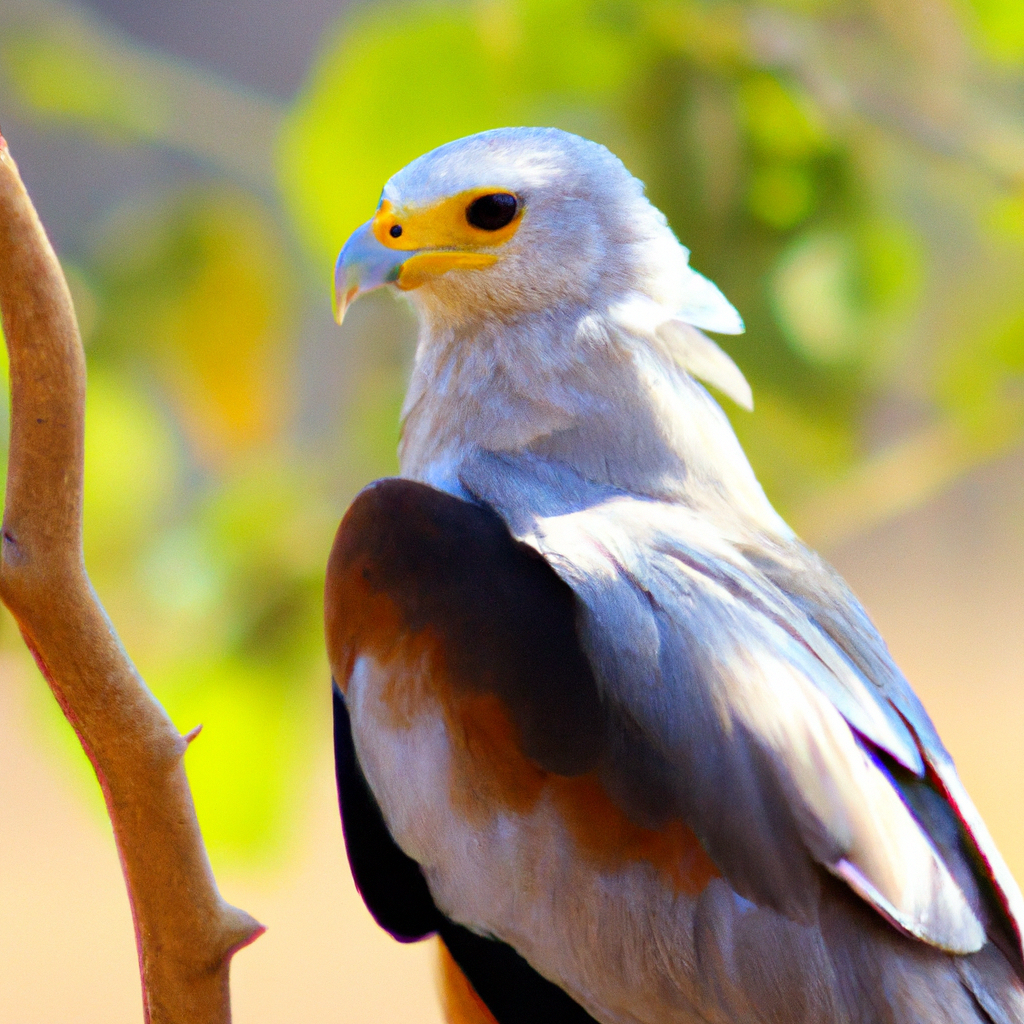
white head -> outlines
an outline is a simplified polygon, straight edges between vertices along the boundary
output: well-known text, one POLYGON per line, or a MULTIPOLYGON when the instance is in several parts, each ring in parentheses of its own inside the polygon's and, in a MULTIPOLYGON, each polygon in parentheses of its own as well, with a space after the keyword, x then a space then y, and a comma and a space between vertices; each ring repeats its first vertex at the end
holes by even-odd
POLYGON ((688 252, 676 239, 662 214, 645 198, 643 186, 606 147, 550 127, 492 130, 449 143, 413 161, 387 181, 376 216, 353 235, 340 255, 335 278, 339 319, 350 300, 363 291, 389 282, 406 291, 424 317, 451 320, 513 319, 520 314, 573 307, 602 310, 639 294, 655 302, 671 315, 699 327, 732 334, 743 329, 738 315, 713 285, 688 267, 688 252))
POLYGON ((732 495, 764 518, 774 518, 721 410, 691 377, 710 382, 743 405, 750 406, 750 389, 730 358, 697 328, 736 334, 744 329, 738 314, 710 281, 688 267, 688 253, 644 194, 643 186, 605 147, 556 129, 512 128, 486 132, 447 144, 413 161, 386 184, 377 213, 350 237, 339 257, 335 276, 338 319, 358 293, 389 284, 407 293, 420 315, 420 339, 406 410, 401 456, 404 473, 448 488, 458 476, 458 467, 477 450, 542 457, 628 490, 697 501, 704 495, 732 495))

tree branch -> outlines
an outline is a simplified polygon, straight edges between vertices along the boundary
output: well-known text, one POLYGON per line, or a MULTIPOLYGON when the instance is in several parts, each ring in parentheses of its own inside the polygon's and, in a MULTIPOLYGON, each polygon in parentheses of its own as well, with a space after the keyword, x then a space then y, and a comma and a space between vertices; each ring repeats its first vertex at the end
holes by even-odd
POLYGON ((151 1024, 221 1024, 230 1020, 228 973, 232 954, 264 931, 251 916, 225 903, 217 889, 200 831, 181 758, 194 734, 183 738, 136 671, 91 587, 84 565, 81 536, 85 381, 85 363, 74 312, 63 274, 5 143, 0 136, 0 303, 11 368, 11 445, 0 558, 0 597, 15 616, 24 638, 93 765, 104 794, 124 872, 136 930, 146 1019, 151 1024))

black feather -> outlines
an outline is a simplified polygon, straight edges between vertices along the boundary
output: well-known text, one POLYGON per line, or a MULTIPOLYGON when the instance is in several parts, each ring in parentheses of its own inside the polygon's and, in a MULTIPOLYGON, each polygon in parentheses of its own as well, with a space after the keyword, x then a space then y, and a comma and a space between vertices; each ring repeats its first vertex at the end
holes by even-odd
POLYGON ((344 838, 349 861, 355 883, 368 909, 378 924, 400 942, 418 941, 437 931, 442 917, 434 903, 419 865, 399 848, 388 831, 379 807, 366 782, 356 757, 349 716, 344 698, 335 682, 333 689, 335 766, 344 838))

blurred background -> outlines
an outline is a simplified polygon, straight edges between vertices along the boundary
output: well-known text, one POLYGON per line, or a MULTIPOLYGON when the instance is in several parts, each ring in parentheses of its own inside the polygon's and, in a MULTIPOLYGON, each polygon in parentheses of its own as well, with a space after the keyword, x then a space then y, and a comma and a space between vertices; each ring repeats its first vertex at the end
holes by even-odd
MULTIPOLYGON (((835 562, 865 602, 933 716, 1010 865, 1024 879, 1024 156, 1024 11, 1019 0, 488 0, 428 4, 307 0, 0 0, 0 123, 69 275, 89 357, 86 557, 96 588, 146 679, 182 729, 205 725, 186 762, 221 890, 270 928, 233 966, 236 1021, 439 1021, 430 946, 399 947, 372 926, 349 882, 334 800, 321 609, 322 570, 338 519, 360 485, 394 471, 399 412, 415 330, 402 303, 379 293, 357 304, 341 331, 330 320, 331 265, 348 232, 372 213, 384 181, 411 158, 451 138, 503 124, 553 124, 607 143, 644 182, 703 272, 715 280, 747 320, 747 335, 721 340, 754 385, 755 413, 727 409, 771 498, 799 532, 835 562)), ((0 648, 0 1019, 27 1024, 141 1019, 130 917, 97 785, 5 612, 0 648)))

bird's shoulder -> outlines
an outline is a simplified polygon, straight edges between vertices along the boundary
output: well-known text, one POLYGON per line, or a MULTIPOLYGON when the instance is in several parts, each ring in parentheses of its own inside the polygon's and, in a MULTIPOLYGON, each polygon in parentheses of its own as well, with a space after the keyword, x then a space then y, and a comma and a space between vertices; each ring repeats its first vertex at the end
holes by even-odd
POLYGON ((605 723, 594 674, 576 638, 576 600, 572 591, 534 549, 514 539, 495 511, 407 479, 386 479, 365 488, 350 507, 339 528, 327 568, 325 611, 328 652, 336 680, 344 690, 356 656, 373 657, 379 664, 414 665, 426 657, 433 670, 422 681, 433 689, 427 696, 466 713, 509 717, 525 754, 546 769, 574 776, 589 770, 600 755, 605 723))
MULTIPOLYGON (((481 828, 502 812, 523 819, 553 807, 559 830, 567 833, 580 856, 603 871, 641 860, 654 864, 670 888, 697 894, 718 871, 679 814, 648 814, 645 763, 656 759, 637 736, 625 737, 621 722, 613 721, 577 628, 581 605, 573 590, 534 548, 515 539, 495 511, 406 479, 379 481, 359 494, 340 526, 328 567, 325 604, 328 645, 334 677, 343 691, 352 680, 374 690, 372 697, 362 696, 360 723, 366 736, 406 730, 413 718, 441 723, 450 802, 461 820, 481 828), (622 789, 622 773, 615 769, 625 742, 632 742, 637 784, 622 789)), ((384 769, 379 780, 383 804, 389 805, 384 769)))

